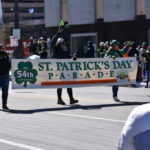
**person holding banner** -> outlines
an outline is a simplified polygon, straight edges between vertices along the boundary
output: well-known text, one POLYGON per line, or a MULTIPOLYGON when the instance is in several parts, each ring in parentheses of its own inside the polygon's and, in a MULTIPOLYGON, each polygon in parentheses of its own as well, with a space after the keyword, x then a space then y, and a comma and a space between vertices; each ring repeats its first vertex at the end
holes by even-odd
MULTIPOLYGON (((110 47, 109 48, 106 52, 104 56, 106 58, 113 58, 114 59, 119 57, 123 57, 123 53, 124 55, 128 49, 128 43, 125 45, 123 49, 119 49, 119 42, 116 40, 112 40, 110 43, 110 47)), ((112 85, 113 99, 114 101, 119 102, 120 100, 118 98, 118 92, 119 86, 118 85, 114 85, 113 87, 112 85)))
POLYGON ((0 86, 2 89, 2 108, 5 110, 9 110, 9 109, 7 106, 8 90, 9 88, 9 72, 11 65, 10 63, 8 54, 4 51, 4 49, 2 45, 0 45, 0 86))
MULTIPOLYGON (((64 59, 71 58, 70 53, 68 47, 68 45, 64 39, 60 37, 60 34, 66 29, 67 25, 66 26, 62 20, 60 23, 60 24, 58 32, 52 37, 51 44, 51 53, 52 51, 51 57, 57 59, 64 59)), ((73 93, 72 88, 67 88, 67 92, 69 96, 70 100, 70 104, 73 104, 78 103, 78 100, 75 100, 73 96, 73 93)), ((57 104, 64 105, 65 105, 65 103, 62 99, 62 88, 57 88, 57 92, 58 100, 57 104)))

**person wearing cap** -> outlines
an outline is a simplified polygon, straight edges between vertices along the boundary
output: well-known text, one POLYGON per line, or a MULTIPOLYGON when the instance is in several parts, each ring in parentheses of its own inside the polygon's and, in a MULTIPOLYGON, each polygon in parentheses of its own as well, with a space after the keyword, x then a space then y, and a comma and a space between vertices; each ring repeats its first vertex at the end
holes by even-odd
POLYGON ((129 57, 137 57, 139 53, 138 52, 136 48, 136 44, 133 40, 133 42, 131 42, 131 49, 128 54, 129 57))
POLYGON ((0 86, 2 89, 2 108, 5 110, 9 110, 9 109, 7 106, 8 90, 9 90, 9 72, 11 65, 11 63, 10 63, 8 54, 4 51, 4 49, 2 45, 0 45, 0 86))
POLYGON ((106 50, 105 47, 105 43, 104 42, 100 42, 98 46, 99 47, 96 51, 96 52, 98 56, 98 57, 103 58, 106 50))
MULTIPOLYGON (((60 34, 64 31, 64 29, 60 29, 60 27, 58 31, 52 38, 51 43, 51 53, 52 51, 51 57, 55 59, 66 59, 71 58, 69 50, 68 45, 65 40, 61 37, 60 38, 60 34)), ((73 104, 78 103, 78 100, 75 100, 73 96, 73 92, 72 88, 67 88, 67 92, 69 96, 70 102, 70 104, 73 104)), ((58 100, 57 104, 64 105, 65 105, 65 103, 62 98, 62 88, 57 88, 57 92, 58 100)), ((75 56, 74 59, 76 59, 75 56)))
POLYGON ((43 37, 40 37, 38 41, 37 47, 37 51, 39 55, 42 53, 47 51, 47 44, 44 39, 43 37))
MULTIPOLYGON (((110 41, 110 46, 108 50, 106 52, 104 56, 106 58, 111 58, 115 59, 116 58, 123 57, 123 54, 125 54, 127 50, 127 46, 124 47, 124 49, 119 49, 119 42, 117 40, 114 40, 110 41)), ((113 87, 112 85, 113 99, 114 101, 119 102, 120 100, 118 98, 118 92, 119 86, 118 85, 114 85, 113 87)))
POLYGON ((86 58, 94 58, 94 55, 95 49, 93 45, 93 43, 90 39, 88 42, 87 40, 87 48, 85 54, 86 58))
POLYGON ((28 59, 35 59, 33 60, 37 59, 40 59, 40 56, 38 55, 32 55, 27 58, 28 59))

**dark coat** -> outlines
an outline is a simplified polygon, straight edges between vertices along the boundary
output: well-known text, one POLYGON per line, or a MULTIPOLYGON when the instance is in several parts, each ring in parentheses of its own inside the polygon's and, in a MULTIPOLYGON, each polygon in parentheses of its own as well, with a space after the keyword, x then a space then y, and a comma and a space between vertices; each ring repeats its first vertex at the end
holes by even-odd
POLYGON ((88 48, 87 46, 87 50, 85 54, 86 58, 94 58, 94 56, 95 50, 92 42, 90 41, 88 41, 87 44, 88 48))
POLYGON ((11 64, 9 60, 9 57, 7 53, 3 51, 1 51, 0 54, 0 75, 4 75, 9 74, 9 69, 10 71, 11 64))
POLYGON ((145 69, 146 71, 150 71, 150 52, 146 52, 141 55, 144 57, 145 57, 145 62, 144 63, 145 69))
POLYGON ((62 44, 55 44, 57 43, 58 35, 59 34, 57 34, 53 36, 51 43, 51 49, 52 55, 51 53, 51 58, 62 59, 66 59, 64 58, 68 59, 66 58, 71 58, 70 53, 68 46, 68 45, 65 41, 65 43, 62 47, 62 44), (64 51, 63 46, 67 47, 66 48, 64 51))

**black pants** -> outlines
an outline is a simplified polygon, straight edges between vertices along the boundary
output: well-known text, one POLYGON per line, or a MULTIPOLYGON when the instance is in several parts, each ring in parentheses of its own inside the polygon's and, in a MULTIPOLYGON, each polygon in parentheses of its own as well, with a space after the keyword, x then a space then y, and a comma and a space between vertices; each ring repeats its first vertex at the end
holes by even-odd
POLYGON ((117 97, 118 96, 118 92, 119 86, 117 85, 113 85, 115 86, 112 86, 113 97, 117 97))
MULTIPOLYGON (((73 93, 72 88, 67 88, 67 92, 69 96, 70 100, 75 99, 73 97, 73 93)), ((57 91, 57 93, 58 99, 62 99, 62 88, 58 88, 57 91)))
POLYGON ((9 75, 0 75, 0 86, 2 89, 2 104, 5 105, 7 104, 8 93, 9 85, 9 75))

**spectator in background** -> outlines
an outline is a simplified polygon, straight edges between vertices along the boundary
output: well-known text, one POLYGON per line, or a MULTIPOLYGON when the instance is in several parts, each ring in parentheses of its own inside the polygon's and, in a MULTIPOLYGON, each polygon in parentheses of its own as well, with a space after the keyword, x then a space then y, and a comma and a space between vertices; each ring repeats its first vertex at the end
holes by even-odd
POLYGON ((9 71, 11 66, 8 54, 4 51, 4 49, 2 45, 0 45, 0 86, 2 89, 2 108, 5 110, 9 110, 9 108, 7 106, 8 93, 9 87, 9 71))
POLYGON ((98 48, 96 52, 98 57, 103 58, 105 54, 105 50, 106 52, 105 47, 105 43, 104 42, 100 42, 98 46, 98 48))
POLYGON ((47 43, 45 42, 43 37, 40 37, 38 41, 37 48, 38 54, 39 54, 47 50, 47 43))
POLYGON ((150 104, 146 104, 139 106, 134 109, 130 114, 128 118, 122 131, 121 136, 119 141, 118 150, 149 150, 150 148, 150 104))
POLYGON ((83 50, 82 47, 78 46, 76 52, 77 59, 78 58, 85 58, 84 48, 83 50))
POLYGON ((87 43, 87 49, 85 53, 86 58, 94 58, 95 49, 94 48, 92 41, 89 40, 87 43))
POLYGON ((40 54, 40 58, 43 59, 47 59, 48 58, 48 54, 47 51, 42 51, 40 54))
POLYGON ((150 79, 150 46, 149 46, 146 52, 145 51, 142 55, 145 59, 144 63, 144 67, 146 78, 146 84, 145 88, 149 88, 148 87, 150 79))
POLYGON ((109 41, 106 41, 104 45, 105 51, 106 52, 109 48, 110 44, 109 46, 109 41))
POLYGON ((138 52, 136 48, 136 43, 134 42, 131 43, 131 48, 128 54, 129 57, 136 57, 138 54, 138 52))
POLYGON ((145 41, 144 43, 143 41, 142 46, 139 51, 139 61, 141 68, 141 75, 144 80, 144 75, 145 77, 144 72, 144 57, 141 55, 146 52, 147 45, 145 41))
POLYGON ((138 45, 136 49, 137 51, 137 55, 136 56, 138 63, 138 67, 136 80, 137 82, 141 82, 143 79, 142 74, 142 70, 141 65, 139 59, 139 52, 141 48, 141 45, 138 45))
POLYGON ((37 40, 35 39, 30 39, 29 44, 29 55, 33 55, 37 54, 37 40))
POLYGON ((131 41, 126 41, 124 44, 124 45, 123 49, 126 49, 126 51, 123 55, 123 57, 130 57, 129 54, 132 48, 131 45, 132 45, 131 41))
POLYGON ((40 59, 40 56, 38 55, 32 55, 27 58, 28 59, 40 59))

